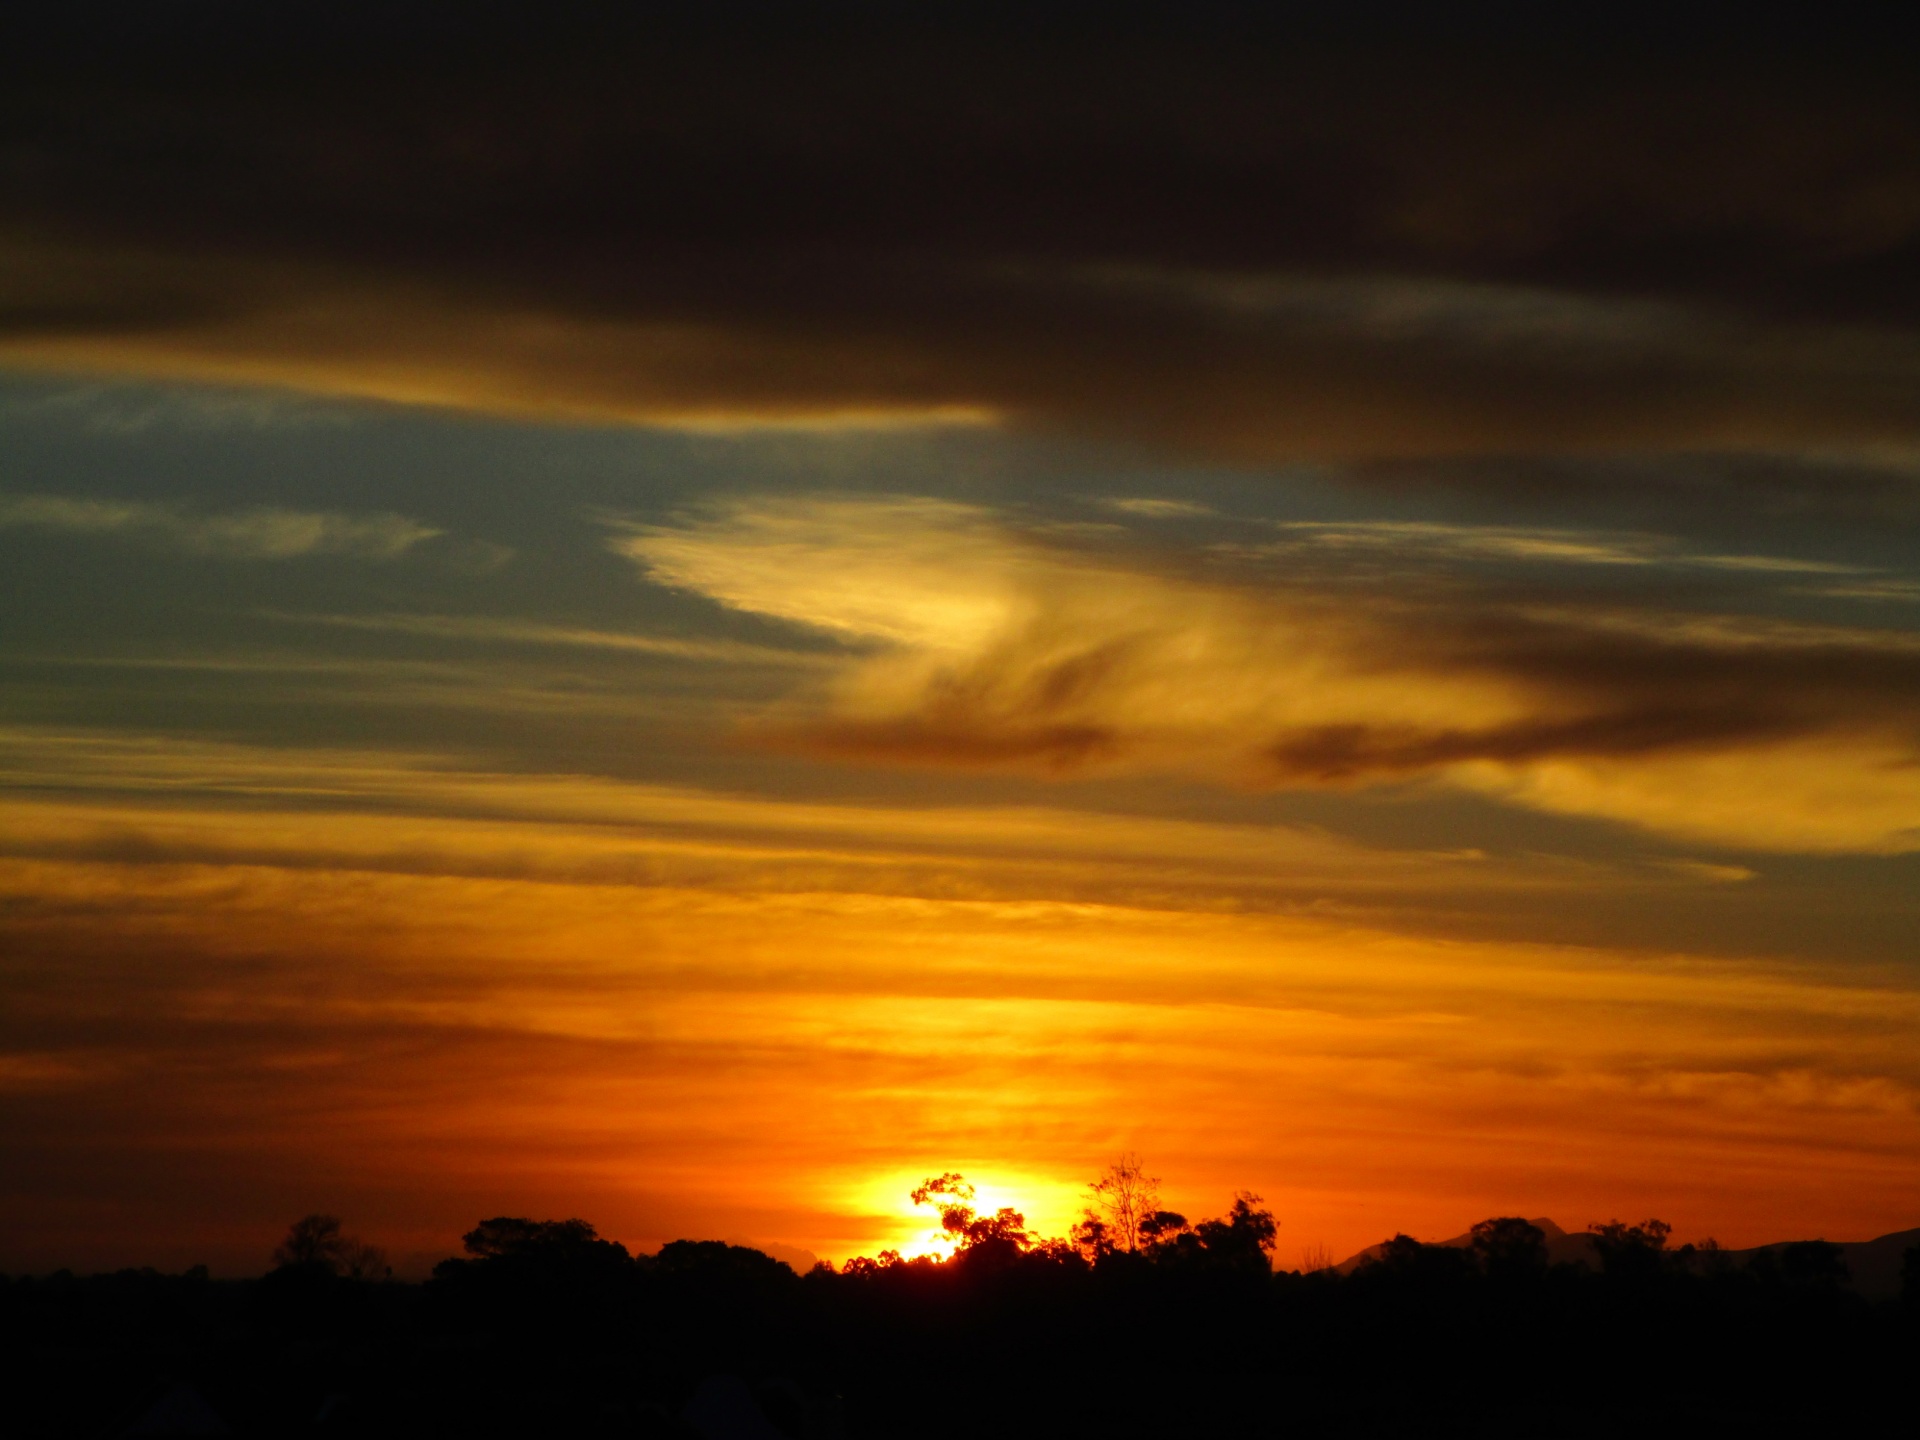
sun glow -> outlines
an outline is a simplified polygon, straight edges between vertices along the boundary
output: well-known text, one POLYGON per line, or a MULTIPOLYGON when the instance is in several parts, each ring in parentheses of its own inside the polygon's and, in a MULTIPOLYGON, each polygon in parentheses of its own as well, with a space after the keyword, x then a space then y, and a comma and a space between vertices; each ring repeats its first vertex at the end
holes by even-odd
MULTIPOLYGON (((888 1171, 861 1184, 850 1197, 848 1207, 874 1215, 876 1231, 883 1237, 876 1241, 875 1250, 892 1250, 904 1259, 928 1257, 938 1260, 950 1259, 957 1247, 955 1239, 942 1230, 937 1209, 932 1204, 916 1206, 910 1198, 912 1191, 930 1177, 951 1168, 933 1164, 918 1171, 888 1171)), ((984 1169, 978 1174, 962 1165, 961 1172, 975 1191, 972 1206, 977 1213, 987 1216, 1007 1207, 1022 1213, 1031 1233, 1050 1238, 1065 1234, 1085 1201, 1085 1187, 1050 1177, 984 1169)))

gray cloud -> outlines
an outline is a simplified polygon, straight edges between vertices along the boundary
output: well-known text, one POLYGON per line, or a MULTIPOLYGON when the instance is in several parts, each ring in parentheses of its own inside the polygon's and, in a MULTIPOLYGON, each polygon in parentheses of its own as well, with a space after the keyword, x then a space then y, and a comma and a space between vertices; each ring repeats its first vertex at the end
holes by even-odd
POLYGON ((148 502, 24 494, 0 494, 0 529, 33 529, 84 535, 112 535, 140 539, 196 554, 238 559, 280 560, 318 554, 333 554, 390 561, 443 531, 404 516, 383 512, 350 514, 265 507, 199 514, 180 506, 148 502))
POLYGON ((131 369, 520 411, 697 422, 893 415, 983 416, 1241 460, 1661 449, 1911 446, 1920 434, 1920 114, 1898 47, 1833 23, 1790 34, 1663 21, 1664 52, 1650 55, 1631 23, 1514 19, 1435 26, 1415 10, 1352 23, 1194 9, 1173 24, 1043 9, 1010 31, 988 16, 820 18, 802 34, 774 10, 472 22, 453 45, 429 8, 398 5, 371 38, 350 16, 296 8, 171 30, 134 6, 76 29, 42 16, 8 50, 0 347, 21 363, 131 369))

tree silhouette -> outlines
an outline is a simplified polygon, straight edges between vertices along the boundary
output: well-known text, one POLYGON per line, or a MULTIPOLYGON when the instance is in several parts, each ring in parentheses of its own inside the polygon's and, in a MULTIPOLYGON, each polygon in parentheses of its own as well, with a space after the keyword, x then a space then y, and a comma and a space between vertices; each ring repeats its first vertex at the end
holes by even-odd
POLYGON ((974 1187, 959 1172, 947 1172, 925 1181, 909 1195, 915 1206, 932 1205, 940 1216, 943 1231, 956 1241, 956 1258, 965 1257, 977 1263, 989 1258, 1007 1258, 1026 1252, 1034 1243, 1022 1213, 1007 1206, 988 1216, 978 1215, 972 1205, 976 1193, 974 1187))
POLYGON ((1089 1261, 1097 1261, 1114 1253, 1117 1249, 1106 1222, 1091 1209, 1087 1209, 1071 1229, 1069 1238, 1072 1245, 1089 1261))
POLYGON ((621 1244, 599 1237, 594 1227, 581 1219, 539 1220, 499 1215, 482 1221, 462 1238, 467 1257, 444 1260, 434 1267, 428 1300, 443 1314, 461 1314, 467 1322, 543 1352, 583 1343, 585 1338, 616 1324, 641 1279, 642 1268, 621 1244))
POLYGON ((917 1206, 933 1206, 941 1218, 943 1229, 950 1235, 962 1235, 975 1216, 971 1203, 976 1197, 975 1188, 958 1172, 945 1172, 924 1181, 910 1193, 910 1202, 917 1206))
POLYGON ((1270 1211, 1263 1207, 1259 1194, 1243 1191, 1237 1193, 1227 1217, 1200 1222, 1196 1230, 1210 1257, 1217 1262, 1240 1268, 1256 1269, 1263 1272, 1270 1270, 1269 1254, 1276 1241, 1278 1224, 1270 1211))
POLYGON ((482 1221, 463 1237, 463 1246, 470 1255, 480 1259, 545 1254, 615 1243, 600 1240, 594 1226, 581 1219, 534 1221, 520 1217, 496 1217, 482 1221))
POLYGON ((344 1233, 339 1217, 314 1212, 294 1222, 280 1246, 273 1253, 276 1266, 309 1269, 356 1280, 388 1278, 392 1272, 381 1249, 344 1233))
POLYGON ((600 1237, 592 1225, 580 1219, 534 1221, 523 1217, 493 1217, 481 1222, 462 1238, 469 1259, 443 1261, 435 1270, 436 1278, 451 1279, 463 1271, 549 1284, 601 1283, 625 1273, 632 1260, 624 1245, 600 1237))
MULTIPOLYGON (((1146 1175, 1138 1154, 1128 1152, 1123 1154, 1089 1186, 1107 1240, 1114 1249, 1130 1253, 1140 1249, 1144 1241, 1141 1227, 1151 1217, 1160 1212, 1158 1177, 1146 1175)), ((1086 1218, 1096 1219, 1090 1210, 1086 1218)))
POLYGON ((1608 1222, 1590 1224, 1588 1228, 1606 1274, 1624 1276, 1647 1275, 1660 1270, 1671 1226, 1659 1219, 1649 1219, 1638 1225, 1630 1226, 1616 1219, 1608 1222))
MULTIPOLYGON (((1569 1267, 1517 1285, 1505 1277, 1543 1274, 1539 1227, 1511 1215, 1482 1221, 1461 1245, 1426 1245, 1400 1234, 1350 1275, 1272 1275, 1267 1257, 1278 1226, 1259 1198, 1243 1192, 1224 1215, 1191 1223, 1162 1209, 1141 1222, 1142 1248, 1087 1257, 1058 1241, 1034 1241, 1016 1210, 983 1213, 966 1177, 948 1172, 917 1188, 956 1245, 950 1259, 883 1254, 801 1276, 757 1250, 715 1241, 678 1240, 636 1257, 583 1221, 494 1216, 469 1231, 465 1252, 422 1287, 357 1285, 339 1278, 352 1242, 332 1216, 306 1217, 289 1232, 278 1269, 248 1285, 130 1271, 100 1276, 0 1277, 0 1356, 26 1357, 9 1376, 46 1374, 59 1425, 0 1427, 27 1440, 127 1432, 108 1414, 151 1380, 188 1368, 213 1402, 255 1435, 546 1434, 684 1440, 699 1411, 686 1400, 715 1376, 748 1392, 774 1428, 761 1436, 958 1436, 1519 1433, 1537 1413, 1578 1434, 1877 1433, 1867 1415, 1904 1403, 1913 1313, 1845 1290, 1837 1250, 1821 1241, 1768 1247, 1739 1275, 1707 1245, 1675 1250, 1663 1225, 1610 1222, 1593 1233, 1613 1269, 1604 1276, 1569 1267), (91 1373, 51 1370, 78 1345, 92 1346, 91 1373), (101 1414, 76 1417, 74 1407, 98 1390, 101 1414), (132 1334, 148 1336, 145 1359, 125 1350, 132 1334)), ((1908 1291, 1920 1300, 1920 1246, 1907 1262, 1908 1291)))
POLYGON ((1190 1226, 1183 1216, 1169 1211, 1157 1211, 1142 1222, 1141 1230, 1148 1257, 1158 1264, 1213 1269, 1233 1269, 1265 1274, 1271 1271, 1269 1254, 1275 1243, 1278 1225, 1257 1194, 1239 1191, 1227 1215, 1190 1226))
POLYGON ((1472 1252, 1449 1246, 1426 1244, 1409 1235, 1398 1233, 1385 1243, 1359 1267, 1358 1276, 1370 1282, 1385 1281, 1417 1291, 1430 1290, 1445 1294, 1471 1279, 1476 1272, 1472 1252))
POLYGON ((314 1212, 294 1222, 281 1245, 274 1252, 273 1258, 276 1265, 299 1266, 323 1266, 331 1270, 344 1252, 345 1240, 338 1217, 314 1212))
POLYGON ((1472 1226, 1470 1248, 1490 1278, 1508 1281, 1531 1279, 1545 1272, 1548 1260, 1544 1231, 1521 1217, 1497 1217, 1480 1222, 1472 1226))
POLYGON ((1143 1242, 1151 1249, 1174 1243, 1178 1237, 1191 1229, 1184 1215, 1166 1210, 1158 1210, 1146 1217, 1141 1223, 1140 1230, 1143 1242))
POLYGON ((1749 1272, 1762 1281, 1799 1288, 1833 1290, 1845 1285, 1850 1277, 1844 1253, 1838 1245, 1818 1240, 1808 1240, 1763 1250, 1753 1256, 1748 1265, 1749 1272))

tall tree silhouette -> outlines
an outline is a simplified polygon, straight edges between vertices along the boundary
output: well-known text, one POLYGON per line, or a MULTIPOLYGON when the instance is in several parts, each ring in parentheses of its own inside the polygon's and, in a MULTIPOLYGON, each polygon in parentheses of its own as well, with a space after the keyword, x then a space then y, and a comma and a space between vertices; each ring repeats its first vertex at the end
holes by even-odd
POLYGON ((1095 1201, 1082 1223, 1093 1221, 1102 1226, 1101 1233, 1114 1249, 1130 1253, 1140 1250, 1144 1240, 1141 1226, 1160 1211, 1159 1178, 1146 1174, 1139 1156, 1131 1151, 1123 1154, 1088 1186, 1095 1201))

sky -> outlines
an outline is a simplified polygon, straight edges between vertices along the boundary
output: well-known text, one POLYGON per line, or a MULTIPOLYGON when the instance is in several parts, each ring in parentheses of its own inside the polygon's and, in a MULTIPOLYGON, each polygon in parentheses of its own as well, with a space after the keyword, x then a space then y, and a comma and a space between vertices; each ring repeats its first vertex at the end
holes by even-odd
POLYGON ((925 1243, 907 1191, 948 1169, 1061 1234, 1104 1165, 1134 1151, 1190 1217, 1256 1190, 1280 1220, 1278 1264, 1504 1215, 1670 1220, 1683 1240, 1861 1239, 1920 1223, 1920 116, 1907 38, 1747 10, 1738 29, 1623 11, 1600 23, 1359 6, 1334 19, 1197 7, 1133 21, 1087 9, 835 10, 253 6, 167 3, 12 9, 0 37, 0 297, 0 1271, 152 1264, 257 1274, 291 1218, 327 1210, 418 1275, 484 1215, 581 1216, 638 1250, 684 1236, 753 1243, 800 1262, 925 1243))

